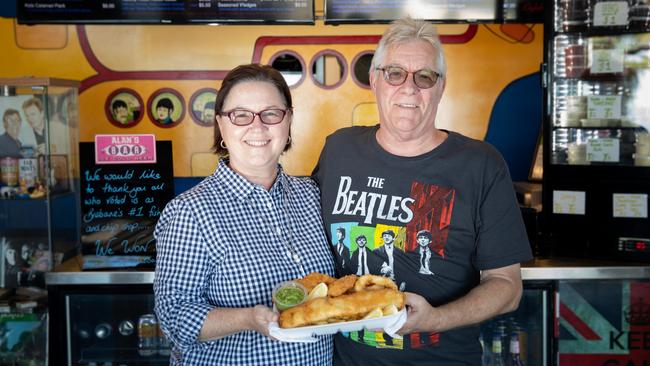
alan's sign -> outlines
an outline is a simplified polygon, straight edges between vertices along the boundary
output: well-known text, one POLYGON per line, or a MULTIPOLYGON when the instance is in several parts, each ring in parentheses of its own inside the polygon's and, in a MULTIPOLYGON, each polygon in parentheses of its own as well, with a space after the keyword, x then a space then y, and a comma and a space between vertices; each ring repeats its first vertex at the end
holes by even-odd
POLYGON ((145 164, 156 163, 156 148, 155 135, 151 134, 137 134, 133 135, 95 135, 95 164, 145 164))

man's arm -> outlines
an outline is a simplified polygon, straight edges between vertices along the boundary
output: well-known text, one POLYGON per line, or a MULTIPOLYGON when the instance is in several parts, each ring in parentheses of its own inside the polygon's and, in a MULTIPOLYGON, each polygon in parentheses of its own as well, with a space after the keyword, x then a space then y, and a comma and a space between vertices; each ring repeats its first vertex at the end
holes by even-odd
POLYGON ((517 309, 523 290, 519 263, 505 267, 482 271, 480 284, 461 298, 438 307, 432 307, 422 296, 407 292, 406 304, 409 308, 407 321, 399 332, 401 334, 416 332, 438 332, 469 325, 476 324, 500 314, 506 313, 517 309))

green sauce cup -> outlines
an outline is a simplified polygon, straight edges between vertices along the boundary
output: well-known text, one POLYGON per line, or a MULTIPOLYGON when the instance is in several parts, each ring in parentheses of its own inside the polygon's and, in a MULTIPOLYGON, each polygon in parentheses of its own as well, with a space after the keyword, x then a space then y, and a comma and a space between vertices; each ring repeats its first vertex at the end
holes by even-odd
POLYGON ((296 282, 290 281, 286 281, 277 285, 272 292, 272 299, 278 311, 282 311, 303 303, 307 297, 307 291, 304 286, 296 282))

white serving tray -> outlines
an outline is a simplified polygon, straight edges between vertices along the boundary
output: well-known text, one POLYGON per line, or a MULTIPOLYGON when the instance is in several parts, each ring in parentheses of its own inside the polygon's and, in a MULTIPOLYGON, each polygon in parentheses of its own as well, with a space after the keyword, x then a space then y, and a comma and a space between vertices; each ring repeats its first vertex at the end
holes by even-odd
POLYGON ((292 328, 280 328, 277 322, 270 323, 269 332, 272 337, 281 341, 309 343, 318 341, 319 339, 312 337, 316 335, 323 335, 334 334, 338 332, 346 332, 359 331, 363 329, 374 330, 382 330, 392 337, 402 337, 396 334, 406 321, 407 317, 407 312, 405 307, 396 314, 376 318, 320 325, 308 326, 292 328))

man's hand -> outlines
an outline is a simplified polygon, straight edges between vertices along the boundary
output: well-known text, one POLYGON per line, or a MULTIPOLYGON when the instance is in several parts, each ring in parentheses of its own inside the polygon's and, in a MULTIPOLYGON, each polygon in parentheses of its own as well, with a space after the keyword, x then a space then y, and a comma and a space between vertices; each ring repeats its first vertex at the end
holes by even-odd
POLYGON ((430 305, 426 299, 421 296, 414 293, 406 292, 406 297, 405 306, 407 306, 407 319, 404 325, 397 333, 401 335, 417 332, 435 332, 436 330, 439 318, 439 311, 430 305))

